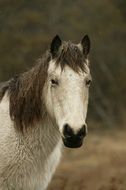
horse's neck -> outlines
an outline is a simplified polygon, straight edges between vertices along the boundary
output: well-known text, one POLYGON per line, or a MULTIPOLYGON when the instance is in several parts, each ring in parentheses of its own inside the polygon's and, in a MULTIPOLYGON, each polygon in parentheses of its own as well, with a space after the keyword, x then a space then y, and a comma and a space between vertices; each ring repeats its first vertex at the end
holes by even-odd
POLYGON ((24 137, 22 135, 22 140, 30 151, 34 154, 41 154, 38 156, 42 156, 43 158, 48 157, 51 152, 53 152, 53 151, 60 140, 60 135, 58 130, 56 126, 52 124, 51 120, 49 118, 45 118, 44 121, 37 123, 36 126, 35 126, 26 133, 24 137))
POLYGON ((11 136, 10 141, 11 144, 11 139, 15 139, 16 137, 16 140, 21 149, 23 148, 26 152, 26 150, 31 152, 37 156, 38 153, 45 155, 42 153, 46 152, 45 154, 48 156, 55 148, 58 143, 60 140, 61 139, 59 131, 55 124, 53 124, 51 119, 50 118, 46 112, 46 114, 43 118, 42 121, 36 122, 33 126, 29 126, 26 131, 22 134, 22 132, 18 131, 14 125, 14 124, 9 115, 9 97, 7 93, 6 93, 2 100, 0 104, 0 116, 1 132, 3 129, 3 132, 6 136, 5 131, 12 133, 8 135, 10 135, 11 136), (6 120, 6 122, 2 122, 5 120, 6 120), (10 123, 10 125, 7 124, 10 123))

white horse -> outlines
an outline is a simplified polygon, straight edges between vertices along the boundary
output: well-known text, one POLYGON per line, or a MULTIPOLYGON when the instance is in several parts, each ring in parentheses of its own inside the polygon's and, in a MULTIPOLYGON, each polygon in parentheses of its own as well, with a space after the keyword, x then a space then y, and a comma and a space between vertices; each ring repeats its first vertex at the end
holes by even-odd
POLYGON ((89 94, 88 95, 91 78, 88 62, 88 55, 90 47, 90 41, 87 34, 78 45, 68 42, 62 42, 58 35, 52 41, 50 49, 39 61, 34 68, 1 84, 0 89, 0 190, 44 190, 46 189, 57 166, 60 160, 62 145, 62 141, 66 147, 76 148, 81 146, 87 131, 85 122, 86 118, 89 94))

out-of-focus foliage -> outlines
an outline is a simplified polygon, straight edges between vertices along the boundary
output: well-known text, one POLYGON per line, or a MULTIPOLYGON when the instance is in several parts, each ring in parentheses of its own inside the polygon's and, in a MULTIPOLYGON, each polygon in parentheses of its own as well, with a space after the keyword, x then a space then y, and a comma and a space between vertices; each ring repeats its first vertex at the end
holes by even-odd
POLYGON ((5 80, 17 73, 21 72, 32 66, 35 61, 49 46, 49 44, 54 35, 58 33, 64 40, 71 40, 75 42, 79 42, 85 33, 91 37, 92 46, 90 60, 91 58, 91 68, 93 79, 91 90, 91 96, 89 108, 90 121, 98 123, 102 122, 104 126, 114 126, 120 123, 123 118, 124 120, 126 101, 126 27, 126 0, 101 0, 103 1, 95 0, 55 0, 51 1, 47 0, 23 0, 19 1, 15 0, 1 0, 0 3, 0 81, 5 80))

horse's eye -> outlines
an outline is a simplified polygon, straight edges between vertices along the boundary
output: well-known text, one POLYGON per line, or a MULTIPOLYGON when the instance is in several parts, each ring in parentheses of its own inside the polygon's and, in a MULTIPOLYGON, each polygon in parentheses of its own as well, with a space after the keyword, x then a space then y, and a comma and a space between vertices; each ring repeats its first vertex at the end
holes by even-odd
POLYGON ((52 85, 55 86, 53 85, 58 85, 58 80, 56 80, 52 79, 51 82, 52 85))
POLYGON ((91 79, 87 79, 86 81, 86 85, 89 86, 90 86, 90 85, 92 81, 91 79))

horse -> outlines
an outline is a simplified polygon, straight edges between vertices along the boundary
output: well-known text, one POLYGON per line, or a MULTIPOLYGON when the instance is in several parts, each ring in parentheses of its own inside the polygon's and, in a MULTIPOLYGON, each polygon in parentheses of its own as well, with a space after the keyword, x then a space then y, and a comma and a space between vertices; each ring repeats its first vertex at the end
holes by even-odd
POLYGON ((87 34, 85 35, 79 44, 75 44, 70 41, 62 41, 60 37, 57 34, 50 43, 50 48, 46 51, 32 68, 22 73, 17 75, 9 80, 0 84, 0 190, 46 190, 51 179, 59 163, 62 153, 63 145, 69 148, 79 148, 83 144, 83 140, 87 133, 86 117, 87 113, 89 94, 89 87, 92 79, 91 78, 88 55, 90 50, 90 40, 87 34))

